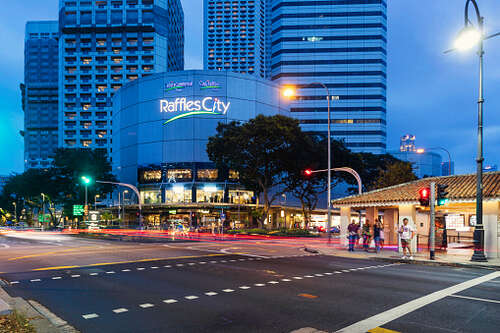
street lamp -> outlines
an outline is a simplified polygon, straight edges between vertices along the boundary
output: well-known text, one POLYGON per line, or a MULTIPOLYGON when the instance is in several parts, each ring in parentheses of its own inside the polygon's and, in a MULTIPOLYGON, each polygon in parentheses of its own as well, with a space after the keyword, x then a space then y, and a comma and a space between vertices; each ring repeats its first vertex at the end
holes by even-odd
MULTIPOLYGON (((427 150, 442 150, 446 152, 448 156, 448 176, 451 175, 451 155, 449 151, 443 147, 431 147, 433 148, 428 148, 427 150)), ((416 150, 417 155, 418 154, 422 154, 426 152, 426 150, 427 149, 422 148, 420 148, 416 150)))
MULTIPOLYGON (((331 227, 331 205, 332 207, 331 198, 331 125, 330 100, 339 100, 339 96, 331 96, 329 89, 324 83, 318 82, 314 82, 306 85, 307 86, 315 85, 319 85, 326 89, 326 94, 327 103, 328 123, 328 130, 327 134, 328 140, 327 139, 328 147, 328 168, 327 191, 327 205, 328 213, 327 230, 329 231, 331 227)), ((296 95, 296 90, 291 86, 285 86, 283 90, 283 95, 288 98, 291 98, 296 95)), ((328 242, 331 242, 331 234, 332 233, 328 232, 328 242)))
MULTIPOLYGON (((84 207, 88 210, 87 206, 88 202, 88 185, 91 183, 92 179, 91 177, 87 176, 81 176, 81 180, 85 187, 85 205, 84 207)), ((87 216, 86 214, 85 219, 87 222, 87 216)))
POLYGON ((481 15, 476 0, 467 0, 465 6, 465 17, 464 19, 465 25, 457 37, 454 44, 455 49, 460 50, 467 50, 472 48, 477 45, 478 46, 479 66, 479 87, 478 110, 478 144, 476 198, 476 225, 474 233, 474 253, 470 261, 478 261, 483 262, 487 261, 484 251, 484 237, 483 214, 483 195, 482 174, 483 166, 483 106, 484 102, 483 93, 483 73, 484 53, 483 44, 484 40, 500 35, 500 32, 489 36, 484 36, 484 19, 481 15), (469 19, 469 4, 473 4, 477 18, 478 27, 475 27, 469 19))

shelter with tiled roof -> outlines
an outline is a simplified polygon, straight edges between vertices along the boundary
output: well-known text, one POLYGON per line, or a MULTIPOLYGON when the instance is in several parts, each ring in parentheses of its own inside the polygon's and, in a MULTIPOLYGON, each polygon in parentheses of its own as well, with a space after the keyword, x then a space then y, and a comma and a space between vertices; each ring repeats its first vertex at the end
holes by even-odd
MULTIPOLYGON (((408 218, 417 231, 417 239, 413 245, 415 251, 418 247, 427 247, 429 243, 430 216, 428 207, 420 206, 419 197, 419 190, 430 186, 431 182, 438 184, 448 185, 447 192, 448 201, 445 205, 436 207, 436 220, 438 225, 446 226, 448 237, 453 240, 460 239, 471 242, 475 221, 476 181, 476 174, 435 177, 420 179, 415 181, 338 199, 333 201, 333 206, 341 209, 341 235, 345 234, 352 212, 366 211, 366 219, 372 222, 377 218, 383 220, 384 231, 387 241, 393 244, 399 244, 397 229, 404 217, 408 218)), ((485 229, 485 250, 488 257, 499 257, 500 231, 500 172, 490 172, 483 175, 483 222, 485 229)))

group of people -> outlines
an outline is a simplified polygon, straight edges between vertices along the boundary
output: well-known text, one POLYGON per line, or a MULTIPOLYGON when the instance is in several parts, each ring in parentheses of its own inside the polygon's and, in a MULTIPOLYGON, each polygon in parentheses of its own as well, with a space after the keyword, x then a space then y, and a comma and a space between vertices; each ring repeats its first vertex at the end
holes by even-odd
MULTIPOLYGON (((353 252, 356 244, 361 237, 363 240, 363 247, 364 251, 368 252, 372 239, 375 244, 375 250, 377 253, 384 247, 384 234, 383 225, 380 219, 378 217, 372 226, 367 218, 361 229, 354 219, 348 226, 348 236, 349 244, 348 251, 353 252)), ((408 218, 403 218, 403 224, 398 230, 401 240, 401 245, 403 249, 403 259, 413 259, 411 248, 411 242, 415 234, 414 228, 408 224, 408 218)))

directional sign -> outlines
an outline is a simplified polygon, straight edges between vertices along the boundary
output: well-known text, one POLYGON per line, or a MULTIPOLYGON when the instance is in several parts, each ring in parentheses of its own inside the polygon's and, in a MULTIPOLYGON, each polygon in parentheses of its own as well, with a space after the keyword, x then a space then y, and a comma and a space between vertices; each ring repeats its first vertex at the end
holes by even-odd
POLYGON ((83 216, 84 210, 84 206, 82 205, 73 205, 73 216, 83 216))
POLYGON ((38 214, 38 222, 44 222, 42 223, 49 222, 50 220, 50 214, 45 214, 45 216, 42 214, 38 214))

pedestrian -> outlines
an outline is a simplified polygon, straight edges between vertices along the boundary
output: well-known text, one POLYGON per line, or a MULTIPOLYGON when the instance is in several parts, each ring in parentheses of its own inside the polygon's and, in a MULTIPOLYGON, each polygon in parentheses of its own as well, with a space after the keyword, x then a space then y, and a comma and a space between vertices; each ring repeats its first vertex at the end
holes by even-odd
POLYGON ((385 240, 385 236, 384 232, 383 223, 381 223, 380 234, 380 248, 383 249, 385 240))
POLYGON ((367 218, 363 226, 362 231, 363 243, 363 247, 365 252, 368 252, 370 242, 371 238, 371 227, 367 218))
POLYGON ((403 225, 400 227, 399 232, 401 240, 401 244, 403 249, 403 254, 402 259, 408 259, 413 260, 413 258, 411 250, 411 242, 415 234, 415 230, 412 226, 408 224, 408 219, 404 217, 403 221, 403 225), (407 257, 406 252, 410 253, 407 257))
POLYGON ((348 233, 349 247, 348 251, 353 252, 354 252, 354 247, 356 242, 358 238, 358 234, 359 226, 356 224, 354 218, 351 223, 351 224, 348 225, 348 233))
POLYGON ((373 227, 374 233, 373 231, 374 236, 375 248, 377 254, 380 250, 380 240, 381 228, 381 224, 379 220, 377 219, 374 225, 374 229, 373 227))

